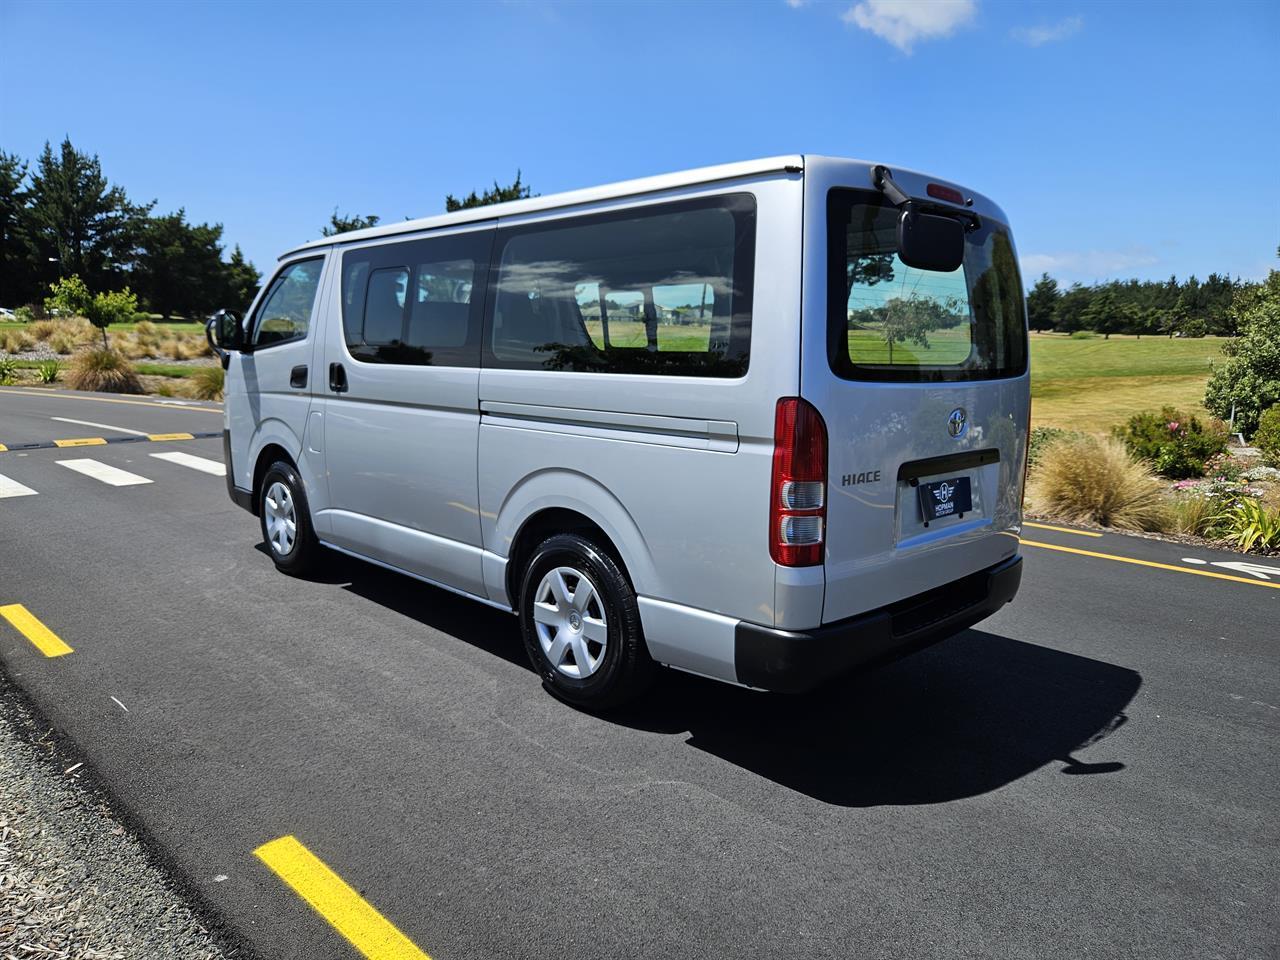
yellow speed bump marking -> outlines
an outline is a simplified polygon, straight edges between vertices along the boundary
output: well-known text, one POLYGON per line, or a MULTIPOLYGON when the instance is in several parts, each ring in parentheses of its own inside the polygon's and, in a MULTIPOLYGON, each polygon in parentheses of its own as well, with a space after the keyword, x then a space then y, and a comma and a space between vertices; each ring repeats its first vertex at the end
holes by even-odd
POLYGON ((75 447, 86 446, 107 445, 106 438, 95 437, 97 438, 81 438, 54 440, 55 447, 75 447))
POLYGON ((72 653, 73 649, 63 641, 21 604, 0 605, 0 615, 22 634, 47 657, 52 658, 72 653))
POLYGON ((421 950, 325 864, 293 836, 284 836, 260 846, 253 854, 286 883, 362 954, 370 960, 430 960, 429 956, 421 950))
POLYGON ((1086 537, 1099 538, 1103 536, 1102 533, 1044 524, 1028 521, 1024 521, 1024 526, 1033 528, 1053 531, 1062 533, 1073 534, 1086 537))
POLYGON ((190 440, 195 439, 193 434, 189 433, 165 433, 161 434, 148 434, 146 438, 150 441, 190 440))
POLYGON ((1054 551, 1109 560, 1163 570, 1271 588, 1280 589, 1280 583, 1248 578, 1198 569, 1194 569, 1134 558, 1027 540, 1023 539, 1021 545, 1046 549, 1054 551))
POLYGON ((0 452, 4 452, 8 449, 4 444, 0 444, 0 452))

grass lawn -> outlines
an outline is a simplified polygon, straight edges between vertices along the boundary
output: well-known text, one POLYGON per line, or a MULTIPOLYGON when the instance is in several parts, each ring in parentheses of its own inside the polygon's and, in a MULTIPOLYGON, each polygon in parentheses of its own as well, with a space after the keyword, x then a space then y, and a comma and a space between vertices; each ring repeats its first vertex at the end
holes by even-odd
POLYGON ((1168 405, 1205 415, 1201 402, 1214 363, 1221 362, 1221 347, 1226 338, 1180 339, 1121 336, 1076 340, 1058 334, 1031 334, 1033 425, 1055 426, 1103 433, 1136 412, 1168 405))

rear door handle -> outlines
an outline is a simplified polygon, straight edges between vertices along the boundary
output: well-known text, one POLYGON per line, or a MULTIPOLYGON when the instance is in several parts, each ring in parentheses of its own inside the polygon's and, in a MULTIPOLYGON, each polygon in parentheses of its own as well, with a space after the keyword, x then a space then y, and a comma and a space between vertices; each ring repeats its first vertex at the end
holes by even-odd
POLYGON ((344 392, 348 389, 348 385, 344 367, 341 363, 334 362, 329 365, 329 386, 331 391, 338 393, 344 392))
POLYGON ((290 386, 294 388, 305 388, 307 384, 308 374, 308 368, 306 364, 293 367, 291 372, 290 381, 290 386))

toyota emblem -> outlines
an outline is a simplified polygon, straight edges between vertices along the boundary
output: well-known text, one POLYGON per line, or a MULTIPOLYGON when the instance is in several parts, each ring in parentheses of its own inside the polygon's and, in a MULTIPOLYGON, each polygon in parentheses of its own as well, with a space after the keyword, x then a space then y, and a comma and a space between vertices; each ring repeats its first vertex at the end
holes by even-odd
POLYGON ((958 407, 951 412, 948 418, 948 433, 953 438, 959 439, 965 434, 967 427, 967 415, 964 408, 958 407))

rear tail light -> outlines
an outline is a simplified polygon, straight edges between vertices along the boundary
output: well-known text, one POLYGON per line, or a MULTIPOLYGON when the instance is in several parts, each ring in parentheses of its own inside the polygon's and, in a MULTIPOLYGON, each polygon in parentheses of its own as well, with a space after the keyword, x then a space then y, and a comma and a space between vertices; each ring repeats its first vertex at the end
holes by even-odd
POLYGON ((770 554, 777 564, 795 567, 822 564, 825 536, 827 460, 827 431, 820 414, 810 403, 798 398, 782 398, 776 408, 770 515, 770 554))

